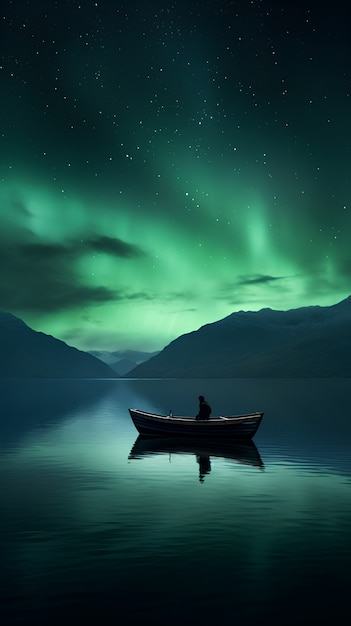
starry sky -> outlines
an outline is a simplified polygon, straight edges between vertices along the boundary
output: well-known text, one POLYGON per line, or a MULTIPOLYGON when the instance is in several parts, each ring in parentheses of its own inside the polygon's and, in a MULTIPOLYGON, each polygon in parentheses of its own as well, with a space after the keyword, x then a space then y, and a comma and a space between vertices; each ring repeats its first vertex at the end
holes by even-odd
POLYGON ((351 195, 350 178, 351 40, 349 34, 349 2, 338 0, 331 4, 317 1, 299 3, 276 0, 130 0, 123 2, 72 0, 39 1, 3 0, 0 11, 1 158, 0 163, 0 309, 17 315, 35 330, 43 331, 83 350, 160 349, 180 335, 240 310, 257 310, 267 307, 284 310, 301 306, 334 304, 351 294, 351 195))

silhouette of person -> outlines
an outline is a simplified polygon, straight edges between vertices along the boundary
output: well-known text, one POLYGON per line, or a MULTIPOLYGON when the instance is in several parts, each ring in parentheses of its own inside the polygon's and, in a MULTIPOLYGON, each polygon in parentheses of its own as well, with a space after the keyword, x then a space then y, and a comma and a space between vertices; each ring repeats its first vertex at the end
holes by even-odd
POLYGON ((196 417, 197 420, 205 420, 209 419, 212 410, 210 406, 206 400, 205 400, 204 396, 200 395, 199 398, 199 411, 196 417))
POLYGON ((211 466, 210 457, 208 456, 198 456, 197 454, 196 458, 197 462, 199 465, 199 478, 200 482, 204 482, 204 477, 211 472, 211 466))

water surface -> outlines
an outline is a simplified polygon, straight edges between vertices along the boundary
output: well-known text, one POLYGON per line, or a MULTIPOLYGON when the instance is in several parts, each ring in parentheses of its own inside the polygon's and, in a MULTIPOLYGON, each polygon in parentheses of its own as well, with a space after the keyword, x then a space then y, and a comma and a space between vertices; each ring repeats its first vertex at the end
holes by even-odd
POLYGON ((120 620, 123 612, 129 625, 148 619, 154 624, 197 624, 240 619, 247 624, 265 620, 276 623, 334 618, 348 608, 351 516, 351 488, 349 380, 243 380, 177 381, 173 380, 37 381, 0 381, 2 404, 0 432, 0 494, 1 608, 3 624, 60 623, 67 619, 120 620), (146 441, 139 438, 127 412, 129 406, 158 412, 196 414, 198 394, 204 394, 217 414, 265 410, 263 421, 252 445, 146 441))

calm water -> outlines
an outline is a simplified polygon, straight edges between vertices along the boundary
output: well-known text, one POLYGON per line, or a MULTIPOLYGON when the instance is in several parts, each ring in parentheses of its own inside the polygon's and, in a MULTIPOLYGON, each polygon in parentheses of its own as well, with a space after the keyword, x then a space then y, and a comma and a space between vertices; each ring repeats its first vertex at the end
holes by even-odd
POLYGON ((349 607, 351 539, 350 380, 100 381, 0 381, 1 401, 0 447, 0 526, 1 584, 0 623, 7 624, 74 623, 89 616, 97 623, 136 623, 149 620, 153 624, 208 624, 241 620, 243 624, 257 623, 257 619, 274 623, 308 622, 338 617, 349 607), (203 393, 217 414, 263 410, 266 414, 252 445, 203 446, 145 445, 138 437, 128 413, 128 406, 162 412, 196 414, 198 394, 203 393))

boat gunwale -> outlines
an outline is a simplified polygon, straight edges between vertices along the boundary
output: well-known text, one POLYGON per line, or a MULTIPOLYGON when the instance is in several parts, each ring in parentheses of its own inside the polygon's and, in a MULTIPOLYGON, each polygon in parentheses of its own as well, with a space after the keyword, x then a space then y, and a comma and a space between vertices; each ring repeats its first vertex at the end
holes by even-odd
POLYGON ((129 412, 148 419, 156 421, 166 421, 179 423, 204 424, 231 424, 245 421, 246 420, 253 420, 262 419, 264 412, 257 412, 231 416, 218 416, 203 420, 199 420, 194 417, 186 416, 175 416, 155 414, 137 409, 129 409, 129 412))

